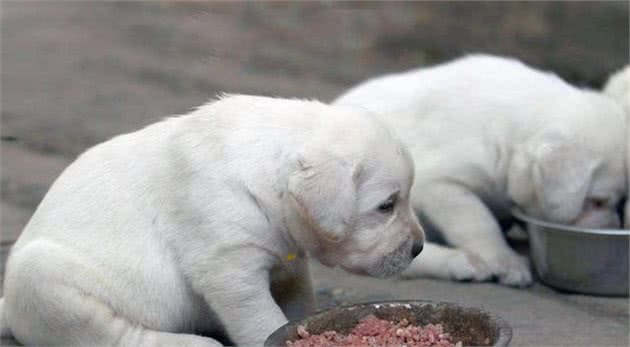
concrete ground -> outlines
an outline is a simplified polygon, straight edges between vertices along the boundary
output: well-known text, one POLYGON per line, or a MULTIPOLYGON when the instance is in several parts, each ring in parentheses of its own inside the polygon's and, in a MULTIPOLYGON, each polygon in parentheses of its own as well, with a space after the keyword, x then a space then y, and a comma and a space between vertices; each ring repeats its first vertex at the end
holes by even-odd
MULTIPOLYGON (((293 97, 312 97, 329 100, 351 85, 376 74, 442 61, 460 54, 479 51, 515 55, 542 68, 555 70, 574 83, 598 87, 609 73, 628 62, 628 2, 481 3, 246 3, 189 3, 163 2, 2 2, 0 53, 2 92, 1 192, 0 197, 2 266, 9 249, 54 179, 81 151, 116 134, 136 129, 168 115, 184 113, 222 91, 293 97)), ((524 290, 507 288, 492 284, 453 283, 433 280, 389 281, 354 276, 313 263, 314 278, 322 308, 341 303, 386 299, 422 299, 457 302, 469 306, 480 306, 505 318, 514 329, 513 346, 629 346, 628 298, 609 298, 559 293, 540 284, 524 290)), ((5 339, 3 345, 16 343, 5 339)))

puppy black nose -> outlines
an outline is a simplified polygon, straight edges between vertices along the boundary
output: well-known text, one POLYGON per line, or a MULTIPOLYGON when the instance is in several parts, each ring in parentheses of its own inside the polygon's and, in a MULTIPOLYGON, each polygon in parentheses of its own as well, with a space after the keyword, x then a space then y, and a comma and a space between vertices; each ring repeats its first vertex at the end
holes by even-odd
POLYGON ((412 246, 412 254, 413 258, 417 257, 421 252, 423 248, 423 243, 415 242, 414 242, 412 246))

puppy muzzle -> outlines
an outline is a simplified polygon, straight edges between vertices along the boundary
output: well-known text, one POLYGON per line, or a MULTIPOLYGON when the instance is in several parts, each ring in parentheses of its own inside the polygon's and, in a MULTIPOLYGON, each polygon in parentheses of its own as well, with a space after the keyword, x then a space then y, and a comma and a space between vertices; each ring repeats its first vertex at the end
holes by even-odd
POLYGON ((423 243, 421 242, 414 242, 412 246, 412 257, 415 258, 420 254, 423 248, 423 243))
MULTIPOLYGON (((386 278, 394 276, 400 273, 407 268, 415 256, 413 256, 413 252, 412 250, 414 246, 412 240, 408 240, 402 244, 395 250, 384 257, 378 264, 367 272, 371 276, 381 278, 386 278)), ((420 242, 419 251, 416 245, 416 251, 420 252, 422 245, 420 242)))

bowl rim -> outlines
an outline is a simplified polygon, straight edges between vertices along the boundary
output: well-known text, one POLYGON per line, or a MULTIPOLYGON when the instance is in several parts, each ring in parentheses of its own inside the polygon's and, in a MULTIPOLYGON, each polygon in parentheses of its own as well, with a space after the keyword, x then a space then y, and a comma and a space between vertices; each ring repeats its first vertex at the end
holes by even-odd
POLYGON ((492 346, 508 346, 512 339, 513 335, 512 327, 500 316, 490 312, 480 307, 476 307, 464 306, 457 303, 449 302, 414 299, 404 299, 402 300, 388 300, 363 302, 338 306, 333 307, 315 312, 305 317, 296 320, 290 321, 279 327, 275 330, 265 339, 264 346, 270 346, 266 343, 272 338, 272 336, 280 334, 290 326, 295 326, 308 318, 323 315, 333 310, 346 309, 363 306, 387 305, 392 304, 400 305, 411 304, 427 304, 435 306, 440 305, 451 305, 465 309, 474 309, 488 315, 493 322, 497 325, 498 333, 498 338, 492 346))
POLYGON ((544 227, 553 232, 562 232, 571 231, 585 234, 600 235, 623 236, 630 236, 630 229, 594 229, 553 223, 536 219, 527 215, 518 208, 515 207, 511 209, 512 215, 519 220, 528 223, 538 226, 544 227))

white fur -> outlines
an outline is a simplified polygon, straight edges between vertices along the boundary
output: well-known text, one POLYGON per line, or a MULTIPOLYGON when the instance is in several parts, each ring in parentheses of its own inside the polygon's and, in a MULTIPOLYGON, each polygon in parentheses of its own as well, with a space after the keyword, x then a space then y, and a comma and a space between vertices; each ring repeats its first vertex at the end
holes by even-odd
POLYGON ((380 114, 382 119, 391 126, 408 146, 416 164, 416 176, 412 194, 412 206, 426 215, 443 234, 453 249, 427 244, 423 253, 406 272, 407 276, 429 275, 444 278, 481 280, 495 274, 502 284, 521 286, 531 283, 531 275, 527 262, 508 247, 495 218, 497 214, 506 213, 512 201, 531 215, 555 222, 599 227, 619 225, 613 207, 625 189, 623 160, 625 124, 621 108, 609 99, 596 92, 575 88, 551 73, 541 72, 512 59, 481 55, 473 55, 440 65, 371 79, 349 90, 335 101, 336 105, 351 105, 380 114), (599 199, 605 200, 603 207, 597 207, 599 199))
POLYGON ((422 233, 407 197, 413 180, 413 163, 404 146, 379 122, 364 112, 329 106, 316 102, 233 95, 202 107, 188 115, 169 119, 100 144, 80 156, 55 182, 13 248, 8 261, 1 315, 15 337, 26 345, 216 345, 217 341, 194 334, 224 329, 237 345, 257 345, 289 318, 297 318, 315 307, 304 256, 307 252, 329 265, 339 265, 353 272, 382 276, 398 274, 412 261, 411 242, 422 242, 422 233), (398 202, 392 212, 382 212, 376 208, 392 194, 398 193, 398 202))
MULTIPOLYGON (((628 170, 627 178, 630 179, 630 65, 627 65, 626 67, 611 75, 604 88, 604 93, 610 96, 618 102, 624 108, 626 115, 627 138, 626 159, 627 170, 628 170)), ((625 210, 625 227, 630 229, 630 200, 626 203, 625 210)), ((630 190, 626 196, 630 197, 630 190)))
POLYGON ((604 93, 614 98, 618 102, 620 103, 626 112, 627 115, 630 115, 630 65, 627 66, 611 75, 604 88, 604 93))

